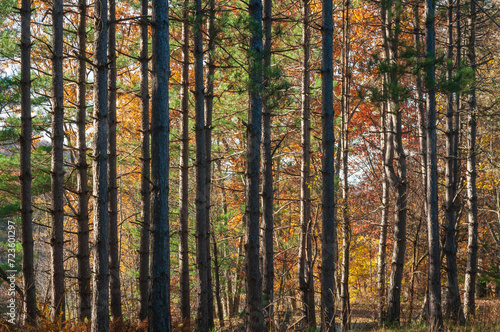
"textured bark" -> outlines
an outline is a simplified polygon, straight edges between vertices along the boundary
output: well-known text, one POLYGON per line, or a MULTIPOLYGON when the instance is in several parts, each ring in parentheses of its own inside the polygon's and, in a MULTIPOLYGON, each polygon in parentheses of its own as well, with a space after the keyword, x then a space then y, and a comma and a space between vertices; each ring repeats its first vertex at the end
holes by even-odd
POLYGON ((179 223, 179 259, 180 281, 180 297, 181 319, 187 322, 191 319, 190 304, 189 251, 188 234, 189 236, 189 217, 188 213, 189 203, 188 189, 189 167, 189 32, 188 13, 189 1, 185 0, 183 4, 182 39, 182 48, 183 58, 181 80, 181 140, 180 163, 180 191, 179 195, 180 199, 179 206, 180 206, 179 223))
POLYGON ((211 277, 209 224, 206 207, 206 176, 207 170, 206 161, 204 96, 203 63, 203 29, 202 25, 203 21, 203 17, 201 0, 195 0, 195 23, 193 27, 194 41, 194 60, 195 82, 194 97, 195 95, 195 122, 196 156, 196 241, 197 245, 196 250, 197 278, 197 306, 196 331, 209 331, 214 327, 213 314, 213 299, 211 283, 211 277))
POLYGON ((78 4, 79 8, 79 14, 78 37, 79 48, 78 75, 77 79, 78 83, 77 98, 78 102, 77 119, 77 147, 78 151, 77 172, 78 212, 77 218, 78 222, 78 268, 79 302, 78 307, 80 320, 90 320, 91 314, 91 288, 90 284, 91 280, 89 239, 89 211, 88 204, 89 200, 88 183, 88 174, 86 132, 86 95, 87 91, 86 86, 86 43, 87 5, 86 0, 79 0, 78 4))
POLYGON ((436 148, 437 144, 436 123, 436 93, 435 70, 435 2, 432 0, 426 0, 426 57, 427 59, 425 84, 427 92, 427 154, 428 194, 427 198, 428 202, 428 212, 427 216, 428 228, 429 254, 429 324, 431 329, 442 329, 443 324, 442 320, 441 297, 440 268, 440 245, 439 240, 438 199, 437 164, 437 153, 436 148))
POLYGON ((250 26, 251 32, 249 55, 249 108, 247 130, 247 143, 245 176, 246 180, 245 229, 245 259, 246 269, 245 273, 246 289, 247 332, 263 332, 262 293, 262 278, 259 264, 260 260, 259 253, 259 230, 260 208, 259 203, 260 197, 259 193, 260 177, 260 156, 262 113, 262 101, 261 97, 262 83, 262 56, 263 52, 262 37, 262 0, 250 0, 248 9, 251 22, 250 26))
MULTIPOLYGON (((265 93, 263 103, 262 144, 263 165, 262 176, 262 206, 263 210, 262 214, 263 232, 262 240, 263 246, 262 269, 263 267, 263 282, 262 287, 264 316, 271 321, 273 312, 273 305, 274 265, 273 258, 274 254, 273 241, 274 224, 273 215, 273 202, 274 198, 273 181, 273 168, 271 142, 271 115, 272 111, 267 100, 269 94, 265 93)), ((271 66, 271 52, 272 4, 272 0, 263 0, 263 5, 264 9, 263 13, 264 39, 263 59, 264 81, 264 89, 271 84, 269 74, 271 66)))
POLYGON ((63 322, 65 319, 65 296, 63 255, 64 229, 64 170, 63 166, 64 158, 64 152, 63 148, 64 136, 63 120, 64 114, 63 59, 63 4, 62 0, 54 0, 52 10, 53 33, 52 66, 52 86, 53 90, 52 111, 52 133, 51 137, 52 145, 51 174, 51 185, 52 205, 51 209, 52 221, 52 232, 51 236, 52 256, 52 320, 63 322))
POLYGON ((116 55, 116 22, 116 4, 115 0, 109 0, 109 18, 110 23, 108 29, 108 66, 109 70, 108 85, 108 182, 109 202, 108 211, 109 217, 109 255, 110 285, 110 302, 111 316, 112 320, 119 320, 122 316, 120 281, 119 242, 118 237, 118 204, 117 171, 116 160, 117 156, 116 149, 116 108, 117 78, 116 55))
POLYGON ((152 217, 152 235, 153 239, 152 250, 150 301, 148 327, 150 332, 171 332, 170 297, 170 243, 168 205, 169 183, 169 87, 170 64, 169 49, 169 33, 168 0, 152 0, 152 62, 151 149, 152 157, 151 162, 152 194, 153 198, 152 217))
POLYGON ((93 190, 94 202, 93 211, 94 217, 93 224, 95 253, 94 258, 93 294, 92 305, 92 332, 109 332, 109 230, 107 169, 108 159, 107 150, 108 136, 107 77, 107 34, 108 30, 107 9, 107 0, 99 0, 95 2, 94 35, 94 111, 93 166, 93 190))
POLYGON ((310 55, 310 4, 309 0, 302 0, 302 22, 303 26, 302 35, 302 51, 303 55, 302 74, 302 113, 301 136, 302 151, 300 205, 300 240, 298 270, 299 287, 301 296, 302 312, 305 319, 305 323, 311 328, 316 328, 316 323, 314 297, 314 289, 312 249, 312 235, 311 206, 310 187, 311 183, 310 174, 310 126, 310 65, 309 61, 310 55))
POLYGON ((20 81, 21 97, 21 125, 20 146, 20 171, 21 193, 21 209, 22 243, 23 252, 22 259, 22 263, 24 294, 24 306, 25 312, 24 319, 24 324, 34 324, 36 320, 36 296, 34 266, 33 243, 32 204, 31 185, 32 181, 31 164, 32 127, 31 106, 31 37, 30 25, 31 13, 31 4, 30 0, 22 0, 20 12, 21 16, 21 77, 20 81))
POLYGON ((327 332, 335 330, 334 309, 335 282, 334 281, 336 256, 335 244, 336 238, 335 206, 334 161, 334 149, 335 141, 333 120, 334 116, 333 101, 333 33, 332 0, 324 0, 322 7, 322 111, 322 146, 323 150, 322 165, 322 180, 323 184, 322 199, 322 254, 321 277, 321 298, 322 316, 321 318, 322 330, 327 332))
POLYGON ((140 257, 139 268, 139 320, 144 321, 148 316, 149 284, 150 234, 151 213, 150 162, 150 150, 149 146, 150 142, 149 101, 148 56, 148 23, 146 17, 148 13, 148 0, 141 0, 141 15, 140 68, 140 79, 141 135, 141 223, 140 246, 139 253, 140 257))
MULTIPOLYGON (((456 215, 456 200, 458 177, 458 169, 455 168, 455 162, 458 158, 458 150, 454 149, 459 146, 454 142, 458 137, 454 131, 456 127, 454 123, 455 117, 454 115, 455 109, 453 94, 451 91, 446 94, 447 101, 446 124, 446 186, 445 209, 446 216, 445 241, 443 250, 446 257, 446 272, 447 276, 445 298, 443 304, 443 316, 454 321, 464 322, 464 316, 460 296, 458 281, 456 240, 455 237, 457 220, 456 215)), ((447 79, 451 82, 453 78, 453 7, 453 2, 448 0, 447 16, 448 42, 447 49, 447 79)))
MULTIPOLYGON (((476 187, 476 153, 476 122, 477 104, 475 87, 473 86, 470 91, 469 96, 469 109, 467 121, 467 168, 466 177, 467 181, 468 231, 467 258, 467 263, 465 277, 464 309, 466 321, 471 321, 475 314, 475 286, 477 273, 478 255, 478 223, 477 212, 478 214, 476 187)), ((475 38, 476 30, 476 6, 474 1, 470 1, 470 5, 469 22, 468 21, 469 29, 468 54, 469 64, 472 70, 474 83, 475 85, 476 69, 475 38)))

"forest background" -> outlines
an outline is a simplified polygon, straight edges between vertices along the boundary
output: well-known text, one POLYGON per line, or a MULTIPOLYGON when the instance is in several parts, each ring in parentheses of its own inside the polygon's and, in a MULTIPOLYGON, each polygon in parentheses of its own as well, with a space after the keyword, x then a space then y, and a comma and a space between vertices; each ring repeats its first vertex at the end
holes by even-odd
MULTIPOLYGON (((496 297, 487 309, 498 313, 500 290, 500 157, 498 153, 500 121, 498 84, 500 11, 497 1, 456 0, 432 2, 397 0, 369 1, 194 1, 55 1, 1 0, 0 169, 2 272, 12 270, 10 255, 14 251, 17 282, 18 324, 40 330, 85 329, 100 331, 129 329, 239 330, 334 329, 333 317, 338 316, 342 331, 367 322, 411 325, 423 320, 430 329, 443 329, 443 320, 473 324, 477 298, 496 297), (6 238, 13 220, 17 230, 15 243, 6 238)), ((8 282, 1 285, 2 303, 8 303, 8 282)))

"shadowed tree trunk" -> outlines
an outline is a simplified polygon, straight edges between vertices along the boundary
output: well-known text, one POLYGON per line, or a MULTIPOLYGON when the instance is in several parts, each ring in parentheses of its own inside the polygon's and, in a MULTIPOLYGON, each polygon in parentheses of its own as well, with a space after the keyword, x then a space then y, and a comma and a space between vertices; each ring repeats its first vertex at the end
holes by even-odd
POLYGON ((20 81, 21 97, 21 125, 20 146, 20 171, 21 193, 21 213, 22 235, 22 246, 23 250, 22 263, 24 294, 24 307, 25 313, 23 322, 25 325, 35 323, 36 319, 36 297, 33 248, 32 204, 31 185, 32 181, 31 164, 32 127, 31 104, 31 33, 30 29, 31 9, 31 0, 22 0, 20 12, 21 16, 21 77, 20 81))
POLYGON ((117 186, 116 143, 116 108, 117 78, 116 55, 116 17, 116 5, 115 0, 109 0, 109 19, 110 23, 108 27, 108 66, 109 70, 108 85, 108 167, 109 215, 109 247, 110 291, 110 301, 111 317, 113 321, 122 318, 120 279, 119 244, 118 235, 118 202, 117 198, 118 190, 117 186))
POLYGON ((334 283, 336 254, 335 246, 336 236, 335 206, 334 169, 334 149, 335 141, 333 119, 334 121, 333 96, 333 33, 332 0, 323 0, 322 11, 322 100, 322 146, 323 150, 322 165, 323 184, 322 201, 322 254, 321 277, 321 286, 322 330, 328 332, 335 331, 334 312, 335 281, 334 283))
POLYGON ((169 183, 169 84, 170 67, 169 36, 168 0, 152 0, 152 62, 151 149, 152 157, 151 162, 152 194, 153 198, 152 217, 152 235, 153 239, 151 267, 151 278, 150 301, 148 327, 150 332, 171 332, 170 297, 170 243, 168 205, 169 183))
POLYGON ((52 62, 52 85, 53 89, 52 112, 52 133, 51 137, 52 145, 51 176, 51 184, 52 206, 51 210, 52 218, 52 233, 51 237, 52 255, 52 320, 63 322, 65 319, 65 302, 64 295, 65 291, 64 280, 63 250, 64 234, 64 170, 63 166, 64 152, 63 148, 64 134, 63 122, 64 112, 63 60, 63 4, 62 0, 54 0, 52 10, 53 37, 52 62))
POLYGON ((92 332, 109 332, 109 227, 108 204, 108 184, 107 174, 108 158, 107 151, 108 135, 107 74, 107 41, 108 35, 107 0, 97 0, 95 3, 94 36, 94 118, 93 159, 93 187, 94 205, 93 209, 94 219, 93 224, 95 252, 94 257, 94 266, 92 312, 92 332))
POLYGON ((140 65, 140 72, 141 124, 141 222, 139 275, 139 320, 144 321, 148 316, 149 282, 150 236, 151 209, 150 168, 150 149, 149 145, 150 141, 149 105, 148 52, 148 23, 147 19, 148 11, 148 0, 141 0, 141 16, 140 65))
POLYGON ((467 263, 465 278, 464 310, 466 320, 471 321, 475 315, 475 286, 477 273, 478 251, 478 222, 477 215, 478 209, 477 205, 476 180, 477 173, 476 172, 476 121, 477 105, 475 84, 476 72, 476 56, 475 52, 476 34, 476 5, 474 1, 470 1, 469 26, 469 39, 468 52, 469 64, 472 69, 473 77, 473 86, 470 91, 469 96, 469 109, 467 123, 467 170, 466 174, 467 184, 468 228, 467 263))
POLYGON ((310 4, 309 0, 302 0, 302 20, 303 25, 302 36, 302 50, 303 54, 302 75, 302 114, 301 135, 302 151, 300 204, 300 241, 298 271, 299 287, 301 295, 302 311, 306 324, 311 328, 316 328, 316 323, 314 297, 314 290, 313 267, 311 231, 312 233, 310 188, 311 184, 310 173, 310 126, 310 65, 309 61, 310 55, 310 4))
POLYGON ((247 143, 245 175, 246 180, 245 229, 245 277, 247 294, 246 298, 247 332, 263 332, 262 293, 262 278, 259 263, 259 232, 260 207, 259 203, 260 197, 259 193, 260 179, 260 155, 262 116, 262 101, 261 97, 262 85, 262 56, 263 52, 262 35, 262 0, 249 0, 248 9, 251 22, 250 26, 251 32, 249 51, 249 108, 247 130, 247 143))
POLYGON ((179 259, 180 281, 180 299, 181 319, 187 323, 191 318, 190 305, 189 250, 188 236, 189 234, 189 217, 188 213, 189 203, 188 189, 189 167, 189 25, 188 21, 189 1, 185 0, 183 4, 182 13, 182 52, 183 56, 182 61, 181 88, 181 140, 180 163, 180 191, 179 195, 180 199, 179 206, 180 206, 179 223, 179 259))
POLYGON ((88 187, 88 173, 86 138, 86 113, 87 109, 86 100, 86 46, 87 40, 86 36, 87 10, 87 5, 86 0, 79 0, 78 4, 79 8, 79 15, 78 38, 79 47, 78 76, 78 96, 77 125, 78 129, 77 144, 78 153, 77 170, 78 214, 77 218, 78 222, 78 273, 79 295, 79 316, 80 320, 90 320, 91 312, 91 288, 90 284, 91 278, 89 240, 89 215, 88 202, 89 198, 88 187))

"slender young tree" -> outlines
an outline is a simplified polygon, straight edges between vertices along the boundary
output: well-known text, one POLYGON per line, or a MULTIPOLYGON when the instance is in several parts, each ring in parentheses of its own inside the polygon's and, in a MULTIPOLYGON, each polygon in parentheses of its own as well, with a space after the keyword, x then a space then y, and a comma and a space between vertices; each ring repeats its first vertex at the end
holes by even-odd
POLYGON ((116 127, 117 109, 116 105, 117 91, 117 76, 116 53, 116 0, 109 0, 108 52, 108 67, 109 71, 108 80, 108 167, 109 215, 109 247, 110 291, 110 307, 112 320, 119 320, 122 316, 121 292, 120 279, 119 243, 118 234, 118 202, 117 167, 116 160, 117 156, 116 145, 116 127))
POLYGON ((182 13, 182 54, 181 95, 181 139, 180 162, 180 191, 179 195, 180 199, 179 230, 179 258, 180 280, 180 297, 181 319, 187 322, 191 319, 190 305, 189 258, 189 245, 188 241, 189 229, 189 216, 188 212, 189 206, 189 198, 188 194, 189 184, 189 91, 189 26, 188 18, 189 6, 189 0, 185 0, 183 4, 182 13))
POLYGON ((209 331, 214 327, 213 314, 213 303, 209 302, 213 300, 211 282, 210 243, 209 220, 207 214, 206 203, 206 175, 207 171, 206 160, 204 95, 203 50, 203 16, 201 0, 195 0, 195 23, 193 27, 194 42, 195 98, 195 125, 196 147, 196 241, 197 245, 196 249, 197 277, 197 308, 196 329, 199 331, 209 331))
POLYGON ((141 4, 140 61, 140 74, 141 124, 141 220, 139 276, 139 320, 144 321, 148 316, 149 280, 150 238, 151 209, 150 166, 150 146, 149 99, 149 89, 148 66, 149 62, 148 49, 148 22, 147 18, 148 12, 148 0, 141 0, 141 4))
POLYGON ((24 294, 24 306, 25 310, 24 321, 24 325, 33 324, 36 322, 36 296, 34 266, 33 243, 32 199, 31 188, 32 179, 31 164, 32 128, 31 103, 31 33, 30 29, 31 11, 31 0, 22 0, 20 13, 21 17, 21 78, 20 82, 21 96, 21 124, 20 147, 20 171, 21 193, 21 213, 22 235, 22 245, 23 249, 22 262, 24 294))
POLYGON ((467 178, 468 233, 467 256, 467 264, 465 278, 464 310, 466 320, 469 321, 475 316, 475 287, 477 271, 478 251, 478 222, 477 215, 478 211, 477 202, 477 194, 476 179, 477 175, 476 168, 476 153, 477 155, 476 140, 477 125, 476 121, 477 105, 475 82, 477 65, 476 60, 475 46, 476 40, 476 5, 475 1, 471 1, 469 7, 470 11, 468 20, 469 30, 468 51, 467 55, 473 75, 473 85, 469 93, 469 108, 467 120, 467 178))
POLYGON ((168 179, 169 169, 169 83, 170 68, 168 0, 152 0, 152 62, 151 149, 152 156, 151 163, 152 194, 153 198, 152 219, 152 234, 153 238, 151 268, 151 282, 149 316, 149 332, 171 332, 170 295, 170 245, 168 205, 169 183, 168 179))
POLYGON ((262 0, 249 0, 248 10, 251 22, 250 26, 251 32, 249 54, 249 108, 247 130, 247 144, 245 176, 246 180, 245 229, 245 263, 246 267, 245 276, 247 294, 246 298, 247 332, 263 332, 262 293, 262 278, 260 269, 259 240, 259 230, 260 208, 259 204, 260 168, 260 157, 262 114, 262 101, 261 97, 262 83, 262 56, 263 52, 262 35, 262 0))
POLYGON ((94 198, 93 215, 94 245, 95 249, 94 260, 93 290, 91 327, 93 332, 109 332, 109 231, 107 166, 108 162, 107 148, 108 140, 108 112, 107 97, 108 93, 107 86, 107 55, 108 21, 107 17, 108 9, 107 0, 98 0, 95 2, 94 35, 94 111, 93 166, 93 194, 94 198))
MULTIPOLYGON (((265 318, 271 320, 272 316, 272 309, 274 281, 274 267, 273 260, 274 256, 273 239, 274 224, 273 217, 273 203, 274 199, 273 180, 273 168, 271 142, 271 135, 272 109, 268 99, 268 94, 264 92, 263 104, 262 143, 263 168, 262 173, 262 213, 263 233, 262 237, 263 249, 262 266, 263 272, 263 282, 262 286, 263 296, 263 306, 265 318)), ((264 38, 263 53, 264 89, 270 86, 271 53, 272 23, 272 0, 263 0, 263 20, 264 38)))
POLYGON ((87 37, 86 39, 87 11, 87 4, 86 0, 79 0, 78 4, 79 8, 78 42, 79 46, 78 75, 77 79, 78 83, 77 97, 78 101, 77 118, 77 146, 78 152, 77 167, 78 217, 78 273, 79 295, 79 316, 80 320, 90 320, 91 316, 91 288, 90 284, 91 280, 89 238, 89 211, 88 204, 89 200, 88 185, 88 173, 86 131, 86 114, 87 110, 86 99, 87 88, 86 87, 86 59, 87 55, 86 51, 87 37))
POLYGON ((52 135, 51 184, 52 206, 51 210, 52 218, 52 233, 51 237, 52 255, 52 320, 64 322, 65 318, 65 298, 63 253, 64 235, 64 169, 63 165, 64 161, 64 130, 63 126, 64 108, 63 56, 63 4, 62 0, 54 0, 52 10, 53 37, 52 54, 52 86, 53 90, 52 111, 52 135))
POLYGON ((336 255, 335 243, 336 239, 335 200, 334 176, 335 172, 334 167, 334 149, 335 141, 333 119, 334 119, 333 98, 333 33, 332 0, 323 0, 322 9, 322 98, 322 145, 323 149, 322 166, 323 183, 322 200, 322 254, 321 277, 321 301, 322 313, 321 322, 323 331, 328 332, 335 330, 335 324, 334 317, 335 311, 334 306, 335 284, 334 280, 336 255))
POLYGON ((316 324, 314 297, 314 284, 313 273, 312 236, 311 207, 310 187, 311 183, 310 174, 310 126, 310 49, 310 0, 302 0, 302 50, 303 55, 302 72, 302 110, 301 137, 302 151, 300 205, 300 235, 298 273, 298 279, 302 305, 302 312, 305 319, 305 323, 311 328, 315 328, 316 324))
POLYGON ((440 254, 438 208, 437 155, 436 112, 436 92, 435 69, 435 7, 436 5, 434 0, 426 0, 426 62, 425 85, 427 92, 427 154, 428 194, 427 198, 428 212, 427 216, 428 230, 429 254, 429 273, 428 277, 429 283, 429 317, 431 330, 442 329, 441 289, 440 276, 440 267, 441 263, 440 254))

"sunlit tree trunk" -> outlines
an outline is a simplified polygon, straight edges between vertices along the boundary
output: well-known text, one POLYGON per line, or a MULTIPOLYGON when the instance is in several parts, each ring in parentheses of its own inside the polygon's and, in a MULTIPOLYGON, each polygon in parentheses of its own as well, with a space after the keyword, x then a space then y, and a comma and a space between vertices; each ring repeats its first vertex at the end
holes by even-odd
POLYGON ((78 40, 79 46, 78 76, 77 78, 78 84, 77 101, 78 99, 77 122, 78 131, 77 142, 78 155, 77 168, 78 216, 78 273, 79 295, 79 316, 80 320, 90 319, 91 313, 91 288, 90 284, 91 280, 89 240, 89 214, 88 203, 89 199, 88 186, 88 174, 86 132, 86 113, 87 109, 86 100, 86 59, 87 55, 86 50, 86 43, 87 5, 86 0, 79 0, 78 4, 79 8, 78 40))
POLYGON ((150 303, 148 321, 149 332, 171 332, 170 295, 170 243, 168 206, 169 182, 169 85, 170 66, 168 0, 152 0, 152 62, 151 149, 152 156, 151 163, 152 194, 153 198, 152 215, 152 234, 153 240, 152 249, 150 303))
POLYGON ((188 181, 189 175, 189 25, 188 21, 189 1, 185 0, 183 4, 182 13, 182 54, 181 95, 181 138, 180 161, 180 191, 179 195, 180 199, 179 206, 180 206, 179 221, 179 256, 180 290, 180 299, 181 319, 186 322, 191 319, 190 305, 189 248, 188 238, 189 232, 189 215, 188 211, 189 207, 188 181))
POLYGON ((32 128, 31 103, 31 33, 30 29, 31 11, 31 0, 22 0, 20 12, 21 16, 21 77, 20 81, 21 97, 21 125, 20 146, 20 171, 21 193, 21 214, 22 236, 22 244, 23 250, 22 263, 24 294, 24 305, 25 311, 24 320, 24 324, 34 324, 36 320, 36 296, 34 266, 33 245, 32 202, 31 185, 32 181, 31 164, 32 128))
POLYGON ((310 126, 310 65, 309 61, 310 55, 310 4, 309 0, 303 0, 302 3, 302 51, 303 55, 302 72, 302 116, 301 133, 302 153, 301 176, 300 235, 298 271, 299 287, 301 295, 302 309, 306 324, 311 328, 316 328, 316 323, 314 297, 313 262, 312 257, 312 234, 311 207, 310 188, 311 184, 310 173, 310 126))
POLYGON ((92 312, 92 332, 109 332, 109 226, 108 203, 108 183, 107 175, 108 157, 107 152, 108 134, 107 75, 107 40, 108 24, 107 15, 108 5, 107 0, 99 0, 95 1, 94 36, 94 118, 93 157, 93 194, 94 198, 93 215, 94 246, 95 250, 94 257, 94 266, 92 312))
POLYGON ((150 133, 149 110, 149 90, 148 65, 149 61, 148 52, 148 23, 147 19, 148 11, 148 0, 141 0, 141 9, 140 56, 140 73, 141 125, 141 217, 140 246, 139 253, 140 257, 139 268, 139 320, 144 321, 148 316, 149 282, 150 236, 151 211, 150 164, 150 133))
POLYGON ((116 108, 117 78, 116 55, 116 17, 116 5, 115 0, 109 0, 109 5, 108 48, 108 67, 109 71, 108 84, 108 181, 109 203, 108 211, 109 215, 109 247, 110 291, 110 302, 111 316, 113 320, 120 319, 122 315, 120 281, 119 243, 118 236, 118 201, 117 197, 118 191, 117 185, 116 144, 116 108))
POLYGON ((63 0, 54 0, 52 10, 53 37, 52 62, 52 85, 53 89, 52 112, 52 132, 51 137, 52 143, 51 184, 52 206, 51 210, 52 218, 52 233, 51 237, 52 255, 52 320, 63 322, 65 319, 65 295, 63 254, 64 234, 64 150, 63 146, 64 138, 63 118, 64 114, 63 55, 63 0))
POLYGON ((472 69, 473 77, 473 86, 470 91, 469 96, 469 109, 467 123, 467 179, 468 231, 467 258, 467 264, 465 278, 464 310, 466 320, 469 321, 475 316, 475 287, 477 271, 478 255, 478 220, 477 216, 478 210, 477 204, 476 181, 476 156, 477 152, 476 143, 476 121, 477 105, 475 84, 476 72, 476 55, 475 51, 476 35, 476 5, 474 1, 470 1, 469 26, 469 39, 468 52, 469 64, 472 69))
POLYGON ((321 294, 322 330, 326 332, 335 331, 334 312, 335 314, 334 306, 335 284, 334 280, 336 255, 335 245, 336 237, 335 204, 334 173, 334 149, 335 141, 333 119, 334 121, 333 96, 333 33, 332 0, 323 0, 322 11, 322 67, 321 71, 322 75, 322 146, 323 150, 322 165, 323 184, 322 199, 322 254, 321 277, 321 294))
POLYGON ((245 176, 246 180, 245 229, 245 257, 246 305, 247 325, 245 329, 249 332, 263 332, 262 293, 262 278, 260 268, 259 242, 260 224, 259 188, 260 184, 260 155, 262 116, 262 101, 261 97, 262 85, 262 56, 263 52, 262 35, 262 0, 249 0, 248 9, 251 22, 250 26, 251 32, 249 51, 249 109, 247 129, 247 144, 245 176))

